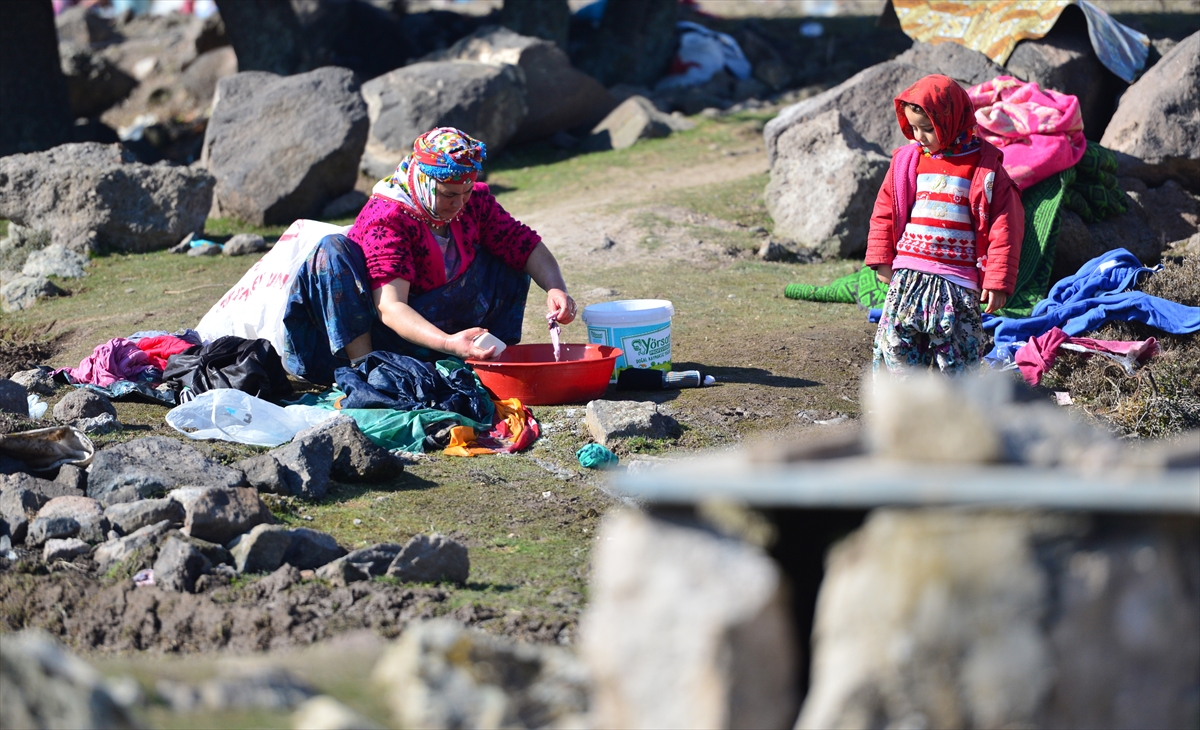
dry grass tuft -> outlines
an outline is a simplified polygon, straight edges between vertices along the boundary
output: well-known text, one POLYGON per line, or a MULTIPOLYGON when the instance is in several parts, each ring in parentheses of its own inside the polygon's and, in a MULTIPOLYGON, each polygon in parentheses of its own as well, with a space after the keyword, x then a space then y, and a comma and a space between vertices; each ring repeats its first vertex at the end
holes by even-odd
MULTIPOLYGON (((1063 353, 1043 380, 1045 387, 1069 392, 1075 400, 1095 415, 1111 423, 1127 434, 1145 438, 1159 438, 1200 426, 1200 333, 1176 336, 1139 323, 1112 322, 1090 335, 1096 339, 1115 340, 1140 340, 1155 336, 1161 351, 1132 377, 1127 376, 1119 366, 1104 357, 1087 357, 1074 353, 1063 353)), ((1200 257, 1191 256, 1177 264, 1168 262, 1162 271, 1147 278, 1138 288, 1150 294, 1191 306, 1200 306, 1200 257)))

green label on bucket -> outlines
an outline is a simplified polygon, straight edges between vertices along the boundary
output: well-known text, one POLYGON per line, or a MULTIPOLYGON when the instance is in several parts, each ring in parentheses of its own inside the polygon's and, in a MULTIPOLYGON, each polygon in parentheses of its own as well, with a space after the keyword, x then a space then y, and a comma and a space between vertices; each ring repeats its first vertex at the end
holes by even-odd
POLYGON ((609 345, 608 338, 608 328, 593 327, 589 327, 587 331, 588 333, 588 340, 590 343, 604 345, 609 345))
POLYGON ((627 336, 621 338, 621 346, 628 366, 638 368, 647 368, 671 361, 671 332, 670 323, 660 329, 648 332, 642 332, 627 336))

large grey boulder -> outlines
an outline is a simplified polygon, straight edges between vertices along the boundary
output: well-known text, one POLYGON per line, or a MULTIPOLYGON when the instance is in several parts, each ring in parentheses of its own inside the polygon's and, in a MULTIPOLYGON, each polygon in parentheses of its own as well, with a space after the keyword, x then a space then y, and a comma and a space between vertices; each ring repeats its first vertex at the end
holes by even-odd
POLYGON ((82 496, 61 496, 49 500, 37 513, 37 519, 69 518, 79 525, 78 536, 89 543, 97 543, 105 541, 109 526, 102 506, 96 500, 82 496))
POLYGON ((373 669, 373 681, 393 711, 397 726, 419 728, 583 727, 588 704, 588 672, 570 652, 560 647, 524 644, 463 627, 445 618, 411 624, 396 642, 386 649, 373 669))
POLYGON ((154 571, 155 585, 165 590, 180 592, 195 592, 196 580, 211 569, 211 563, 201 551, 183 539, 176 537, 168 537, 163 543, 153 567, 154 571))
POLYGON ((90 728, 98 730, 132 730, 141 726, 111 694, 101 674, 85 662, 67 651, 46 632, 39 630, 27 630, 18 633, 5 635, 0 663, 0 725, 6 728, 90 728))
POLYGON ((332 585, 340 587, 352 582, 363 581, 385 575, 390 565, 403 547, 401 544, 384 543, 353 551, 324 565, 316 571, 317 577, 329 581, 332 585))
POLYGON ((268 524, 274 521, 269 509, 252 487, 187 487, 171 491, 169 496, 182 504, 185 511, 183 534, 219 544, 225 544, 260 524, 268 524))
POLYGON ((325 496, 330 486, 330 475, 334 454, 332 437, 314 427, 301 432, 287 445, 241 462, 239 466, 245 473, 250 484, 261 491, 302 498, 308 500, 317 500, 325 496))
POLYGON ((6 312, 16 312, 33 306, 38 300, 49 297, 63 296, 66 292, 41 275, 29 276, 22 274, 4 283, 0 290, 0 309, 6 312))
POLYGON ((559 131, 596 124, 616 106, 617 101, 598 81, 571 66, 570 60, 559 45, 551 41, 519 34, 503 27, 485 26, 444 51, 434 53, 424 59, 430 61, 462 60, 480 62, 498 66, 508 64, 521 69, 525 82, 525 96, 528 113, 520 125, 512 141, 521 142, 549 137, 559 131))
POLYGON ((163 437, 147 437, 110 447, 97 453, 93 461, 88 482, 88 495, 107 505, 161 496, 177 487, 188 485, 194 486, 231 488, 245 485, 245 476, 241 471, 229 468, 203 456, 192 447, 174 439, 163 437))
POLYGON ((111 525, 122 533, 129 534, 143 527, 165 521, 171 524, 182 524, 185 517, 183 506, 172 498, 161 498, 159 499, 144 499, 133 502, 114 504, 104 509, 104 515, 111 525))
POLYGON ((431 582, 446 581, 461 585, 466 583, 469 575, 469 558, 468 549, 456 540, 435 533, 430 536, 416 535, 401 549, 387 569, 387 575, 406 582, 431 582))
POLYGON ((37 277, 57 276, 63 278, 78 278, 85 275, 85 267, 89 264, 89 260, 84 254, 68 249, 61 244, 53 244, 43 249, 30 252, 21 271, 24 276, 37 277))
MULTIPOLYGON (((1200 197, 1191 194, 1172 178, 1157 188, 1149 188, 1138 178, 1123 178, 1120 183, 1130 197, 1145 211, 1147 222, 1159 239, 1168 242, 1174 242, 1188 239, 1200 230, 1200 197)), ((17 380, 17 373, 12 377, 17 380)))
MULTIPOLYGON (((996 64, 985 54, 953 42, 934 44, 916 41, 908 50, 895 57, 894 62, 907 64, 918 68, 945 75, 958 81, 965 86, 973 86, 983 83, 1006 73, 1004 68, 996 64)), ((893 97, 904 89, 900 88, 891 96, 893 97)))
POLYGON ((1060 213, 1060 230, 1051 277, 1053 281, 1075 274, 1085 262, 1115 248, 1126 248, 1146 265, 1155 265, 1160 261, 1163 251, 1169 247, 1170 241, 1156 233, 1140 203, 1135 199, 1127 212, 1113 218, 1093 223, 1084 223, 1074 211, 1064 209, 1060 213))
POLYGON ((370 441, 361 431, 354 420, 343 414, 297 435, 307 437, 308 433, 328 435, 332 442, 333 451, 331 474, 334 479, 345 482, 376 482, 399 478, 404 469, 404 462, 400 457, 370 441))
POLYGON ((100 251, 144 252, 171 247, 188 234, 202 230, 211 202, 215 178, 206 171, 193 167, 151 166, 137 163, 118 145, 83 143, 62 145, 47 151, 0 158, 0 216, 24 226, 51 231, 51 241, 81 253, 100 251))
POLYGON ((411 153, 413 141, 420 135, 436 127, 455 127, 486 144, 490 152, 498 152, 514 137, 528 113, 523 75, 516 67, 507 64, 499 66, 469 61, 446 61, 442 62, 422 62, 399 68, 364 84, 362 90, 370 121, 370 133, 361 162, 361 169, 372 177, 380 178, 390 174, 404 155, 411 153))
POLYGON ((593 674, 593 709, 596 727, 790 727, 797 709, 795 647, 787 586, 776 563, 760 548, 695 527, 670 523, 635 512, 620 512, 606 516, 593 557, 590 603, 581 623, 581 654, 593 674))
POLYGON ((28 393, 24 385, 3 377, 0 381, 0 412, 11 413, 28 416, 28 403, 27 399, 28 393))
POLYGON ((326 67, 286 78, 260 71, 243 72, 220 80, 200 159, 217 180, 212 213, 222 216, 232 216, 256 225, 288 223, 298 218, 317 217, 325 204, 353 188, 357 177, 357 166, 368 131, 367 110, 352 71, 337 67, 326 67))
POLYGON ((96 116, 126 98, 137 85, 137 80, 123 71, 114 63, 105 57, 80 48, 62 48, 62 70, 66 80, 71 112, 76 118, 96 116))
POLYGON ((594 440, 604 446, 609 447, 621 440, 636 437, 652 439, 662 439, 670 437, 679 426, 674 419, 661 411, 656 403, 649 401, 621 401, 595 400, 587 403, 585 421, 590 434, 594 440))
POLYGON ((1085 136, 1093 142, 1101 138, 1111 118, 1119 95, 1128 85, 1104 66, 1095 52, 1090 38, 1086 20, 1078 8, 1067 6, 1051 31, 1042 38, 1019 42, 1004 65, 1010 74, 1026 81, 1037 83, 1044 89, 1051 89, 1078 97, 1085 136))
POLYGON ((1200 534, 1194 519, 1125 516, 1116 521, 1091 519, 1084 515, 972 511, 958 509, 882 510, 871 513, 863 527, 830 549, 816 607, 811 684, 797 728, 926 726, 931 727, 1184 727, 1196 718, 1195 694, 1200 684, 1200 625, 1194 620, 1200 609, 1193 587, 1200 576, 1200 534))
POLYGON ((331 535, 307 528, 289 528, 279 525, 260 524, 231 543, 229 551, 239 573, 258 573, 271 572, 285 564, 301 570, 319 568, 346 555, 331 535))
POLYGON ((779 151, 779 137, 793 126, 812 119, 830 110, 837 110, 864 141, 877 147, 879 152, 888 156, 896 148, 910 142, 903 134, 897 121, 893 101, 896 95, 923 77, 934 72, 897 61, 888 61, 865 69, 838 86, 785 108, 765 125, 763 134, 769 162, 773 165, 779 151))
POLYGON ((116 417, 116 411, 110 400, 105 396, 87 388, 77 388, 66 394, 54 407, 52 411, 55 419, 64 423, 72 423, 80 419, 91 418, 104 414, 116 417))
POLYGON ((595 126, 583 141, 582 148, 587 151, 600 151, 612 149, 624 149, 632 146, 642 139, 667 137, 674 131, 682 131, 692 128, 692 122, 666 114, 658 110, 650 100, 640 95, 633 95, 617 106, 595 126))
POLYGON ((839 111, 831 109, 807 121, 790 127, 779 138, 777 151, 765 192, 766 206, 774 221, 774 235, 792 241, 799 249, 816 252, 827 257, 860 255, 865 251, 872 209, 891 160, 868 145, 839 111))
POLYGON ((108 569, 145 551, 153 550, 163 540, 170 528, 170 522, 164 521, 143 527, 124 537, 112 539, 96 547, 93 557, 98 569, 102 573, 107 572, 108 569))
POLYGON ((54 538, 46 541, 43 547, 43 561, 49 563, 58 560, 70 561, 79 556, 90 552, 91 546, 86 542, 77 538, 54 538))
POLYGON ((1177 180, 1194 193, 1200 194, 1200 33, 1195 33, 1178 44, 1122 95, 1118 108, 1105 130, 1100 144, 1119 153, 1122 175, 1134 175, 1153 185, 1159 185, 1169 178, 1177 180))

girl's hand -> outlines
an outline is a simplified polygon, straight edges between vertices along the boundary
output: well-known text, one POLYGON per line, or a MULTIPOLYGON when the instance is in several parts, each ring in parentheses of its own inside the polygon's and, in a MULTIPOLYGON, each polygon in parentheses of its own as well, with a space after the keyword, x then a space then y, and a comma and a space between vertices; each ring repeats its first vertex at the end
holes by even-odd
POLYGON ((575 318, 577 310, 576 303, 563 289, 553 288, 547 292, 547 303, 548 313, 553 314, 556 321, 561 324, 566 325, 573 321, 575 318))
POLYGON ((998 290, 992 290, 989 289, 981 291, 979 301, 986 304, 984 312, 990 314, 1005 306, 1008 296, 1005 292, 998 290))
POLYGON ((485 328, 475 327, 447 336, 442 351, 465 360, 469 359, 486 360, 491 358, 495 352, 495 346, 483 349, 475 345, 473 341, 478 336, 487 332, 485 328))
POLYGON ((885 265, 879 265, 875 267, 875 272, 879 280, 885 284, 889 284, 893 275, 893 267, 890 265, 883 264, 885 265))

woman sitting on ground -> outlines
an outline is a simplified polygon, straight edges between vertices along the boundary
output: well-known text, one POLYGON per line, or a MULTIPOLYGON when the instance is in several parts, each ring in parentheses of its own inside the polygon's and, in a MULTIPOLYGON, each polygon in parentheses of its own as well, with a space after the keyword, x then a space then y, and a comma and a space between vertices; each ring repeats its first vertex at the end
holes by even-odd
POLYGON ((536 233, 504 211, 485 184, 476 181, 487 152, 484 144, 453 128, 437 128, 420 136, 393 175, 377 184, 370 199, 346 235, 328 235, 309 256, 293 283, 285 313, 286 345, 284 354, 289 371, 314 383, 332 383, 334 370, 379 349, 431 360, 443 353, 463 358, 492 358, 495 348, 480 349, 473 341, 487 331, 509 345, 519 343, 530 279, 547 292, 547 309, 561 325, 574 320, 577 305, 568 294, 558 263, 536 233))

